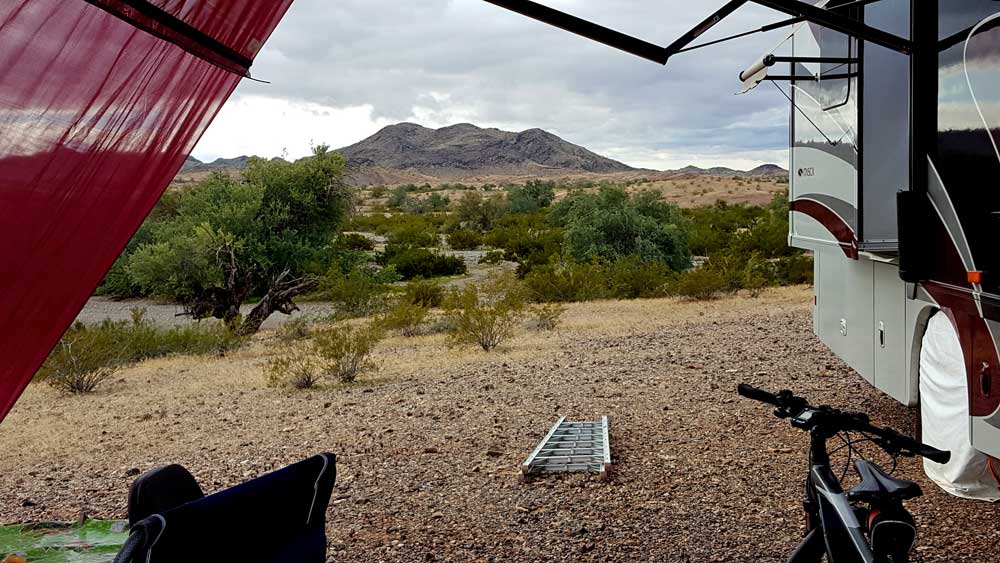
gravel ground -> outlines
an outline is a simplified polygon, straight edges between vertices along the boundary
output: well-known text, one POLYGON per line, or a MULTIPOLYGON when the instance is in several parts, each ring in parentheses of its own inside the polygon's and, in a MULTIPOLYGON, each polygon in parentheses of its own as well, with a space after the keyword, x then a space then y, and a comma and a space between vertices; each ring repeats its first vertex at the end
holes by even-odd
MULTIPOLYGON (((128 371, 97 395, 65 398, 42 386, 33 386, 0 428, 0 523, 93 516, 122 517, 131 467, 144 470, 169 461, 187 465, 210 492, 323 450, 338 453, 338 481, 328 515, 329 561, 784 561, 801 534, 800 493, 808 437, 771 416, 765 407, 738 398, 733 389, 742 380, 771 388, 791 388, 814 400, 869 411, 877 422, 914 432, 917 416, 865 384, 811 336, 811 291, 785 288, 756 299, 738 298, 703 305, 666 300, 576 305, 568 309, 563 326, 552 334, 524 333, 504 352, 493 354, 448 350, 439 335, 385 341, 380 352, 385 364, 378 376, 362 386, 286 394, 262 387, 260 365, 277 344, 267 336, 224 358, 180 358, 153 360, 128 371), (609 415, 615 471, 608 483, 580 475, 540 478, 521 484, 515 470, 559 415, 587 420, 609 415)), ((910 503, 921 530, 920 551, 924 561, 987 561, 1000 559, 1000 507, 959 500, 942 493, 925 479, 918 463, 907 459, 898 474, 919 481, 928 495, 910 503)))

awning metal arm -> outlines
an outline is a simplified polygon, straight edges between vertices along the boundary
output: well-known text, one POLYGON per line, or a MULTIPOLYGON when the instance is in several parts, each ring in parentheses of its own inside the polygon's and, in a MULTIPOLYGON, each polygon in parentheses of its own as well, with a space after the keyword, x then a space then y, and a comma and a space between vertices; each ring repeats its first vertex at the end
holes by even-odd
POLYGON ((682 53, 710 46, 747 36, 753 34, 766 32, 803 22, 803 18, 797 17, 784 20, 763 26, 759 29, 755 29, 718 39, 680 49, 676 52, 682 53))
POLYGON ((801 0, 731 0, 667 47, 663 47, 588 21, 529 0, 484 0, 495 5, 657 63, 665 65, 671 56, 689 49, 690 44, 744 4, 751 2, 785 13, 800 21, 809 21, 838 32, 905 54, 910 54, 912 50, 911 41, 873 27, 830 10, 818 7, 801 0))

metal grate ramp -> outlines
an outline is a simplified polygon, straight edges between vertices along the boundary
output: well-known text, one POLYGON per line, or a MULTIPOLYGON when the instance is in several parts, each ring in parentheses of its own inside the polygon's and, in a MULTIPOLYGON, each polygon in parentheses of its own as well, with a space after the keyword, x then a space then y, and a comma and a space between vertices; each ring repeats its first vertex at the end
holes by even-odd
POLYGON ((576 422, 566 421, 566 417, 560 418, 520 468, 522 480, 532 474, 554 472, 584 472, 599 473, 601 479, 606 479, 611 463, 608 422, 607 416, 603 416, 599 422, 576 422))

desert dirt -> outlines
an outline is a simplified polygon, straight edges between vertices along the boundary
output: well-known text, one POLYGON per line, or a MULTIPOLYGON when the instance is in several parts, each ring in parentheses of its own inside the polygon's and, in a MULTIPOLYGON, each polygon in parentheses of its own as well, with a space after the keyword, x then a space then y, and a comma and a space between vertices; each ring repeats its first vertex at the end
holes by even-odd
MULTIPOLYGON (((338 454, 338 481, 328 513, 329 561, 784 561, 801 535, 800 498, 807 436, 770 415, 767 407, 737 397, 734 387, 743 381, 774 389, 791 388, 815 401, 870 412, 876 422, 914 433, 917 415, 871 388, 811 335, 811 290, 784 287, 754 299, 743 296, 703 304, 664 299, 571 305, 554 332, 521 331, 502 352, 484 353, 468 348, 447 348, 443 335, 389 338, 378 347, 382 368, 359 385, 290 393, 265 387, 261 366, 281 346, 271 333, 262 334, 251 344, 223 357, 185 357, 154 359, 124 371, 94 395, 68 398, 43 385, 32 385, 0 429, 0 523, 89 517, 123 517, 131 474, 173 461, 187 466, 210 493, 324 450, 338 454), (541 477, 521 484, 515 470, 560 415, 581 421, 610 417, 614 472, 607 483, 585 475, 541 477)), ((918 462, 904 459, 897 474, 918 481, 927 495, 909 503, 920 528, 922 561, 987 561, 1000 559, 1000 507, 951 498, 926 480, 918 462)))

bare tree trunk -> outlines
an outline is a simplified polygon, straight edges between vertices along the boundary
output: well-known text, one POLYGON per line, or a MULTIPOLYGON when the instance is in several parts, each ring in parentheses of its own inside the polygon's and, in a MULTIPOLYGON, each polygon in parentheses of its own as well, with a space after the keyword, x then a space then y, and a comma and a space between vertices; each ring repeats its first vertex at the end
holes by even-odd
POLYGON ((287 279, 290 274, 290 270, 284 270, 271 284, 267 292, 261 300, 247 315, 239 325, 237 332, 240 336, 244 336, 256 333, 264 321, 274 312, 280 312, 287 315, 299 309, 292 300, 297 296, 315 288, 318 282, 317 278, 310 276, 294 279, 287 279))

